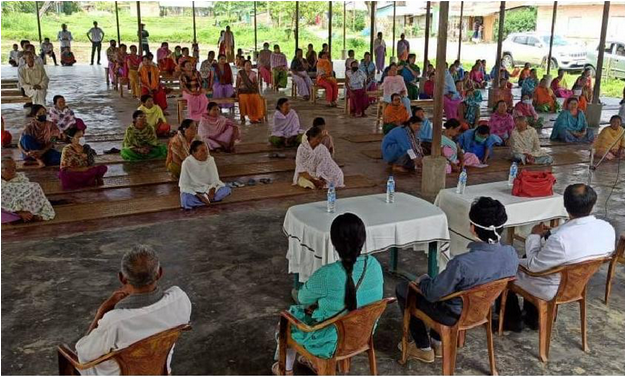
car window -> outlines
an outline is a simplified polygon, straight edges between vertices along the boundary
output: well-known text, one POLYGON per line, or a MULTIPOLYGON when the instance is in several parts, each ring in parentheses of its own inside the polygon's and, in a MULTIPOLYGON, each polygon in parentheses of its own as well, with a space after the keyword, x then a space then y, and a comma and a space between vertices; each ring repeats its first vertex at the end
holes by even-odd
MULTIPOLYGON (((570 44, 568 41, 559 36, 555 35, 554 34, 553 41, 553 46, 566 46, 570 44)), ((550 36, 543 36, 542 39, 544 44, 548 46, 550 42, 550 36)))
POLYGON ((621 56, 625 56, 625 45, 621 44, 616 44, 616 55, 621 56))
MULTIPOLYGON (((608 42, 606 42, 605 47, 605 53, 611 54, 613 50, 613 45, 615 44, 608 42)), ((599 46, 598 45, 597 50, 599 50, 599 46)))
POLYGON ((527 37, 527 41, 526 44, 530 46, 534 46, 540 41, 536 38, 532 37, 527 37))
POLYGON ((513 39, 514 43, 521 44, 526 44, 527 38, 526 36, 518 36, 513 39))

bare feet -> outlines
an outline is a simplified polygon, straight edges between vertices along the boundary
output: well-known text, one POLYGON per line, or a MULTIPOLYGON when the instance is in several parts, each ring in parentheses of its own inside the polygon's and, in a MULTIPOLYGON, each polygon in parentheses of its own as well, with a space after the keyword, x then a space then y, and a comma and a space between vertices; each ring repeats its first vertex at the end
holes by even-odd
POLYGON ((409 173, 410 171, 402 166, 398 165, 393 165, 392 167, 392 171, 398 173, 409 173))
POLYGON ((28 222, 32 221, 34 217, 33 214, 27 211, 18 211, 16 214, 20 217, 23 222, 28 222))

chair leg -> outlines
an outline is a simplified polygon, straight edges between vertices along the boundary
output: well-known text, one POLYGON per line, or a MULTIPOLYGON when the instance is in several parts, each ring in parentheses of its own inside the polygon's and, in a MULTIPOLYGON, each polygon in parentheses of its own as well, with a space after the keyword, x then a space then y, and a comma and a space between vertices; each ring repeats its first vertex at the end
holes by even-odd
POLYGON ((377 376, 378 374, 377 367, 377 363, 374 346, 373 341, 373 337, 372 337, 369 343, 369 348, 368 353, 370 368, 370 372, 372 376, 377 376))
POLYGON ((68 360, 68 359, 59 352, 56 353, 58 353, 58 357, 59 375, 62 376, 79 376, 80 374, 68 360))
POLYGON ((338 365, 339 371, 341 374, 348 374, 350 370, 351 364, 351 358, 349 358, 342 360, 338 361, 338 365))
POLYGON ((453 375, 455 370, 456 355, 457 351, 458 335, 458 329, 454 327, 455 328, 446 328, 448 327, 442 329, 441 335, 442 347, 442 371, 443 375, 453 375))
POLYGON ((404 312, 403 323, 402 346, 402 357, 399 364, 405 365, 407 363, 407 359, 408 339, 409 327, 411 316, 409 306, 406 306, 404 312))
POLYGON ((582 350, 585 352, 589 352, 588 344, 587 339, 587 324, 586 301, 586 294, 584 289, 584 292, 582 298, 579 302, 580 306, 581 329, 582 337, 582 350))
POLYGON ((614 276, 617 263, 617 257, 615 256, 610 263, 608 268, 606 285, 604 302, 607 306, 608 300, 611 292, 612 286, 612 281, 614 276))
POLYGON ((554 304, 549 303, 547 304, 542 304, 538 306, 539 318, 539 357, 542 362, 547 362, 548 358, 551 334, 554 321, 556 308, 554 304))
POLYGON ((505 312, 509 290, 507 288, 502 291, 501 296, 498 325, 498 335, 501 336, 503 335, 503 326, 504 322, 505 312))
POLYGON ((289 323, 285 319, 281 319, 279 326, 279 338, 278 343, 279 341, 278 371, 279 375, 286 375, 286 358, 288 345, 287 340, 288 335, 287 335, 289 323))
POLYGON ((487 340, 488 345, 489 361, 490 365, 491 375, 498 375, 496 368, 495 354, 494 349, 494 345, 492 327, 492 311, 490 311, 488 317, 488 321, 485 326, 486 326, 487 340))
POLYGON ((317 375, 320 376, 331 376, 336 375, 337 361, 333 359, 328 359, 330 360, 320 360, 320 361, 317 367, 317 375))
POLYGON ((464 347, 465 344, 466 332, 464 329, 463 331, 459 331, 458 336, 458 348, 460 348, 464 347))

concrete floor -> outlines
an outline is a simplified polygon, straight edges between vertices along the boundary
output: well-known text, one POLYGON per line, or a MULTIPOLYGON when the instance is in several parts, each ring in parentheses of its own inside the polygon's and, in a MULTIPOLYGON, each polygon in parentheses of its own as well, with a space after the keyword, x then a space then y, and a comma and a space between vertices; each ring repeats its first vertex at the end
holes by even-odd
MULTIPOLYGON (((269 374, 275 346, 274 334, 279 312, 291 305, 290 290, 293 279, 287 273, 287 241, 281 230, 285 212, 291 205, 324 199, 323 193, 311 193, 300 197, 229 205, 190 212, 175 211, 65 225, 2 231, 2 322, 1 373, 18 375, 55 374, 57 370, 55 348, 60 342, 73 343, 84 333, 98 306, 118 285, 116 275, 122 253, 136 242, 151 244, 159 251, 165 271, 163 286, 177 285, 187 292, 194 306, 192 315, 193 331, 184 335, 177 346, 173 364, 174 374, 269 374)), ((570 305, 561 308, 552 340, 550 361, 544 365, 537 360, 538 332, 528 331, 494 338, 499 374, 512 375, 625 375, 625 328, 625 270, 619 265, 609 308, 602 303, 606 267, 593 277, 589 286, 588 319, 589 354, 580 350, 581 343, 578 306, 570 305)), ((119 133, 124 130, 137 103, 129 98, 119 99, 115 91, 107 91, 102 67, 76 66, 72 68, 47 67, 51 80, 49 98, 58 93, 65 95, 69 104, 88 126, 91 134, 119 133)), ((375 340, 380 375, 424 375, 441 374, 440 360, 430 365, 414 362, 402 367, 395 361, 400 357, 396 347, 401 338, 400 313, 394 305, 382 316, 375 340)), ((612 223, 618 232, 625 232, 625 187, 622 183, 625 161, 618 172, 616 163, 605 164, 597 171, 592 182, 600 197, 594 213, 612 223), (619 174, 621 182, 606 201, 619 174)), ((336 137, 338 159, 345 163, 345 174, 365 174, 379 184, 373 188, 340 192, 339 197, 382 192, 388 172, 385 163, 365 157, 360 151, 375 148, 377 143, 354 144, 336 137)), ((331 132, 336 135, 375 132, 373 117, 363 121, 350 119, 340 110, 326 108, 322 100, 315 106, 297 99, 294 103, 304 126, 310 125, 314 117, 323 115, 329 122, 331 132)), ((458 354, 456 373, 466 375, 488 374, 488 364, 484 330, 468 332, 467 344, 458 354)), ((114 200, 168 193, 177 189, 172 184, 87 192, 53 197, 74 202, 114 200)), ((577 165, 553 167, 557 178, 556 191, 561 191, 570 183, 588 181, 587 166, 577 165)), ((427 272, 424 254, 402 251, 401 266, 418 274, 427 272)), ((21 105, 1 105, 10 132, 17 133, 22 122, 21 105)), ((269 133, 269 125, 244 125, 244 142, 264 141, 269 133)), ((420 179, 418 175, 398 177, 398 190, 420 195, 420 179)), ((142 165, 121 164, 112 169, 117 175, 162 168, 159 163, 142 165)), ((469 176, 469 185, 505 180, 507 172, 469 176)), ((223 157, 221 162, 242 163, 266 159, 264 153, 223 157)), ((351 374, 369 374, 366 357, 356 357, 351 374)), ((392 296, 399 278, 385 273, 385 296, 392 296)), ((53 176, 53 171, 28 172, 33 180, 53 176)), ((2 78, 16 76, 13 68, 2 66, 2 78)), ((280 181, 291 179, 291 173, 270 175, 280 181)), ((268 93, 271 116, 277 94, 268 93)), ((378 254, 384 268, 389 267, 387 254, 378 254)), ((170 120, 174 123, 175 103, 170 101, 170 120)), ((448 177, 447 186, 454 186, 457 177, 448 177)), ((309 374, 304 368, 298 368, 297 373, 309 374)))

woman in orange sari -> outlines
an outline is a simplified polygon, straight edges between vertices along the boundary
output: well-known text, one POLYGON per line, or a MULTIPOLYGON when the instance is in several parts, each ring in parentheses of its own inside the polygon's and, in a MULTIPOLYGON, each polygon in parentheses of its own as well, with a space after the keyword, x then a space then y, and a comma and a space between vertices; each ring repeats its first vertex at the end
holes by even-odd
POLYGON ((338 85, 336 79, 332 76, 333 70, 332 63, 329 61, 327 52, 320 52, 317 64, 317 85, 325 89, 326 99, 328 102, 330 107, 337 107, 338 91, 338 85))
POLYGON ((406 122, 410 117, 406 109, 401 100, 401 96, 396 93, 391 96, 391 103, 386 106, 384 110, 383 117, 383 131, 384 135, 388 134, 393 128, 400 126, 406 122))
POLYGON ((546 112, 557 113, 559 110, 559 105, 553 92, 547 85, 547 78, 543 77, 540 82, 538 87, 534 90, 533 99, 533 104, 535 109, 539 112, 546 112))
POLYGON ((198 136, 198 130, 197 123, 191 119, 184 119, 180 125, 176 134, 170 138, 168 145, 168 151, 165 165, 168 172, 176 179, 180 177, 182 163, 190 154, 189 149, 192 142, 196 140, 201 140, 198 136))
POLYGON ((264 102, 259 93, 258 86, 259 88, 258 75, 252 69, 252 63, 248 59, 244 64, 244 69, 238 72, 236 85, 242 122, 245 122, 245 116, 249 117, 251 123, 261 123, 265 115, 264 112, 264 102))
POLYGON ((150 52, 143 57, 143 61, 139 71, 139 75, 141 80, 141 95, 151 94, 156 105, 159 105, 164 112, 167 107, 167 101, 165 89, 160 82, 160 73, 158 68, 152 63, 153 56, 150 52))

